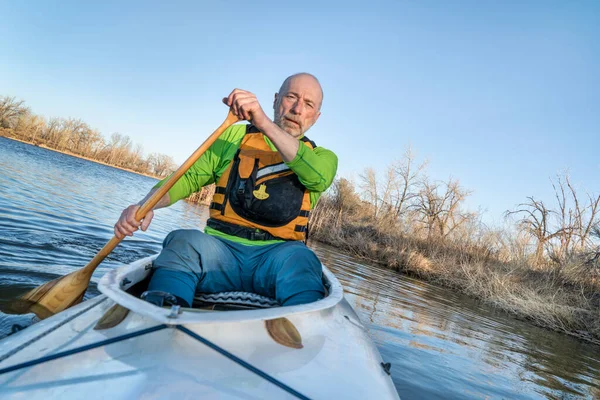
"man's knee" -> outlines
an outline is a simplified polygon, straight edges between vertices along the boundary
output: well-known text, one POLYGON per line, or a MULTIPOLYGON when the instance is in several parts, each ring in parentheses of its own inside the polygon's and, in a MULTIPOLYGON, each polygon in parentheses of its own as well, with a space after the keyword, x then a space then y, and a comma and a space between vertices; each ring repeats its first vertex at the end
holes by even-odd
POLYGON ((322 279, 322 267, 320 262, 316 255, 308 248, 305 245, 298 243, 298 245, 290 245, 286 252, 288 256, 282 257, 280 267, 277 272, 276 287, 276 296, 278 301, 284 305, 289 305, 307 303, 321 299, 324 295, 324 289, 322 279))
POLYGON ((194 294, 196 286, 201 276, 202 271, 200 263, 200 255, 197 250, 204 239, 203 237, 204 233, 193 229, 179 229, 169 233, 163 243, 163 249, 153 263, 154 272, 149 285, 148 291, 156 291, 165 292, 175 296, 180 299, 180 304, 191 304, 194 294))
POLYGON ((200 255, 198 250, 201 246, 202 241, 205 234, 197 230, 189 229, 181 229, 170 232, 165 239, 163 243, 163 248, 159 255, 155 260, 153 264, 155 269, 166 269, 180 271, 192 274, 201 274, 200 261, 200 255))
POLYGON ((314 252, 302 243, 298 242, 289 242, 285 244, 288 245, 281 256, 280 264, 282 265, 281 272, 289 268, 308 273, 310 272, 321 275, 322 269, 320 261, 314 252))
POLYGON ((195 229, 179 229, 170 232, 165 238, 163 242, 163 247, 174 246, 186 246, 190 244, 202 242, 207 235, 200 231, 195 229))

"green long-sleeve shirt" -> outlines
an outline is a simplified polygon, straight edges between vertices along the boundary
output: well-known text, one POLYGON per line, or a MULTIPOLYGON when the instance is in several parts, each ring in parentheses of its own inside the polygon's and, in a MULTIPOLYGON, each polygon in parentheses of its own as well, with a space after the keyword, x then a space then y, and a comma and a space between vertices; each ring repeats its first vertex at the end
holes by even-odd
MULTIPOLYGON (((227 129, 217 140, 169 190, 170 204, 187 197, 205 186, 216 182, 229 166, 239 147, 246 132, 246 124, 237 124, 227 129)), ((310 191, 311 209, 315 206, 321 194, 331 185, 337 170, 337 156, 331 151, 321 147, 311 149, 301 141, 295 159, 285 164, 298 176, 300 182, 310 191)), ((250 245, 259 245, 275 243, 279 241, 254 241, 225 234, 209 227, 205 227, 205 233, 243 244, 250 245)), ((265 141, 273 151, 277 151, 272 142, 265 135, 265 141)), ((155 186, 159 187, 166 181, 166 177, 155 186)))

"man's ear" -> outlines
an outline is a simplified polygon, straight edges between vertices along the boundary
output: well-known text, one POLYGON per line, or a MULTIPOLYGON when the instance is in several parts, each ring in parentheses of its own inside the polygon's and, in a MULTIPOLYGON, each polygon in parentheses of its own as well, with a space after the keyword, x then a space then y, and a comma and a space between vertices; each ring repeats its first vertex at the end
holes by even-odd
POLYGON ((319 118, 321 114, 321 112, 319 111, 316 116, 314 122, 315 120, 315 124, 316 122, 319 118))

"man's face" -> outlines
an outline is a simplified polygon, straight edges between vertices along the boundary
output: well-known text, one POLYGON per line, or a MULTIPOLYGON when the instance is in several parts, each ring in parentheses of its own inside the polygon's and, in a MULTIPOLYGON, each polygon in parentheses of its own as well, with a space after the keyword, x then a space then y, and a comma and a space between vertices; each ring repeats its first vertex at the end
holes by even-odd
POLYGON ((320 108, 322 100, 322 92, 319 84, 314 78, 304 75, 300 75, 292 78, 285 84, 281 88, 279 93, 275 94, 274 109, 274 122, 283 130, 295 137, 299 137, 305 133, 317 120, 320 115, 320 108))

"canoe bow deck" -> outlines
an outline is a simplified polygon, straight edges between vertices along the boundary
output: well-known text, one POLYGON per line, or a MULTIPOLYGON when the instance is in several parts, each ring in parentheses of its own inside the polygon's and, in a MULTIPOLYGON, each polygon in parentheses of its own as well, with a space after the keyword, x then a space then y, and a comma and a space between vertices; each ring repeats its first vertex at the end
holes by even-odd
POLYGON ((382 359, 355 312, 343 297, 343 288, 328 268, 323 268, 329 291, 325 299, 306 305, 230 311, 205 311, 186 309, 179 313, 153 306, 123 291, 148 276, 153 256, 109 272, 100 280, 99 288, 103 294, 45 320, 0 341, 0 370, 21 363, 166 324, 168 328, 0 375, 0 398, 48 399, 53 398, 120 399, 151 398, 286 399, 295 396, 198 341, 180 329, 187 330, 211 342, 310 399, 329 399, 333 397, 348 399, 397 399, 398 395, 389 376, 381 365, 382 359), (286 316, 302 335, 303 349, 289 348, 276 343, 268 334, 263 321, 286 316), (123 322, 113 328, 102 330, 93 330, 100 317, 116 303, 131 310, 123 322))

